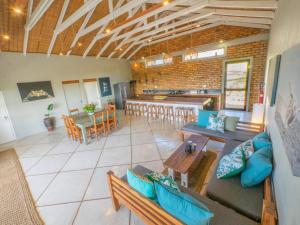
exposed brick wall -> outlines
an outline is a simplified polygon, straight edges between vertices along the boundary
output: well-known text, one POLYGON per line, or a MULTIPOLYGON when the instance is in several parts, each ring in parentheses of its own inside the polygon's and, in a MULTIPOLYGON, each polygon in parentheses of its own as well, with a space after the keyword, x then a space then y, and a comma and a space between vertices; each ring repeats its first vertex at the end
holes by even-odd
MULTIPOLYGON (((137 81, 136 90, 136 94, 141 94, 143 90, 148 89, 202 89, 205 84, 207 89, 221 89, 222 85, 222 73, 224 60, 237 59, 247 57, 252 57, 252 75, 250 91, 250 110, 252 110, 252 105, 257 102, 259 93, 260 86, 264 81, 264 72, 265 68, 268 42, 266 40, 257 42, 233 46, 227 48, 227 53, 226 57, 199 60, 187 62, 183 62, 181 56, 173 58, 173 64, 149 68, 145 68, 143 63, 132 63, 132 69, 133 79, 137 81)), ((217 34, 215 28, 207 30, 203 35, 197 34, 193 36, 199 36, 199 39, 192 39, 198 45, 214 42, 217 38, 211 38, 215 35, 222 35, 222 39, 225 40, 234 39, 251 35, 264 32, 265 30, 226 26, 228 27, 221 26, 217 30, 217 34), (206 40, 203 36, 206 36, 206 40)), ((184 45, 191 39, 185 36, 184 38, 177 39, 169 41, 169 52, 176 51, 185 49, 184 45), (173 46, 171 51, 170 50, 171 46, 173 46)), ((164 42, 157 45, 151 46, 151 51, 153 55, 164 52, 163 48, 158 47, 166 44, 164 42)), ((137 57, 147 56, 147 49, 142 49, 137 57)))

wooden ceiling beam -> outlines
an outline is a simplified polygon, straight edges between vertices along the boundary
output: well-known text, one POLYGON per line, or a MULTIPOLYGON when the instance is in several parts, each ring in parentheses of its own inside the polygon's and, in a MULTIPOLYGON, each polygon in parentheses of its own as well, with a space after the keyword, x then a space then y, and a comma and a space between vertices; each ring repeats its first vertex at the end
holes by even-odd
POLYGON ((126 59, 128 60, 138 52, 141 48, 145 46, 146 45, 141 44, 143 45, 141 45, 134 50, 126 59))
POLYGON ((236 26, 248 27, 253 28, 266 29, 270 29, 271 27, 270 25, 264 24, 260 24, 248 22, 231 21, 222 21, 222 23, 223 25, 236 26))
MULTIPOLYGON (((56 26, 57 27, 61 24, 63 20, 69 4, 70 0, 65 0, 58 20, 56 26)), ((51 40, 47 53, 48 58, 50 56, 55 43, 58 35, 59 34, 54 31, 54 33, 51 40)))
POLYGON ((215 18, 219 18, 219 20, 224 21, 232 21, 236 22, 251 23, 262 24, 266 24, 270 25, 272 23, 272 19, 268 18, 254 18, 246 17, 248 18, 242 17, 226 16, 214 16, 215 18))
POLYGON ((87 13, 94 8, 100 3, 103 1, 101 0, 91 0, 87 1, 78 9, 70 16, 61 24, 55 30, 55 32, 59 34, 60 33, 62 32, 70 26, 87 13))
POLYGON ((216 0, 212 0, 214 1, 209 1, 208 7, 221 8, 234 8, 253 9, 270 9, 275 10, 277 7, 277 1, 273 0, 259 1, 228 1, 216 0))

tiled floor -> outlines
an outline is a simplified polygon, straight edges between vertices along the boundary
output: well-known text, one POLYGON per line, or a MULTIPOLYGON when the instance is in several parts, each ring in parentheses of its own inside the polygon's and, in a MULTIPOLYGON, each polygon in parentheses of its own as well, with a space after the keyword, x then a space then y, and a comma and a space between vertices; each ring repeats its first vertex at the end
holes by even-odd
MULTIPOLYGON (((110 170, 114 171, 119 177, 126 173, 126 169, 134 166, 140 164, 152 170, 159 172, 163 170, 163 160, 167 159, 180 143, 179 137, 175 126, 168 123, 164 123, 160 121, 148 121, 143 118, 124 118, 121 128, 113 132, 107 137, 102 137, 98 140, 86 145, 71 141, 66 136, 64 129, 60 128, 51 134, 43 133, 28 137, 13 144, 19 156, 39 211, 47 225, 139 225, 143 224, 140 220, 123 207, 117 213, 113 210, 106 181, 106 172, 110 170)), ((211 148, 221 148, 217 143, 211 143, 211 148)))

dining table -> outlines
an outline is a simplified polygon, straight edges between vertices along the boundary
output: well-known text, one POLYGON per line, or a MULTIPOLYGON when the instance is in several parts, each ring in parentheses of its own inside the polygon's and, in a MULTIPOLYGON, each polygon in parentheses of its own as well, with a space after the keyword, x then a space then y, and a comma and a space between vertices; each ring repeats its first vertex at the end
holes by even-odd
MULTIPOLYGON (((94 125, 93 114, 89 114, 86 112, 79 112, 78 114, 74 114, 70 116, 74 119, 76 126, 80 128, 81 129, 83 141, 86 145, 89 144, 88 139, 87 132, 87 128, 88 128, 94 125)), ((117 127, 120 127, 121 116, 122 110, 116 110, 117 123, 117 127)), ((106 109, 98 109, 94 112, 105 112, 104 115, 104 121, 107 118, 106 109)), ((99 122, 101 122, 100 120, 99 122)))

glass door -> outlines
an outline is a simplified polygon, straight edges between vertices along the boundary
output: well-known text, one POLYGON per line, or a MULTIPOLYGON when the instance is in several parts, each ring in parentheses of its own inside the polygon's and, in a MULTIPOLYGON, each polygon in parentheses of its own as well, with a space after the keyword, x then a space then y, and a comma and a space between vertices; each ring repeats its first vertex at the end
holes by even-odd
POLYGON ((249 76, 250 60, 241 60, 239 61, 235 61, 225 62, 225 76, 224 85, 225 105, 225 109, 244 110, 246 110, 247 106, 248 86, 249 76))

